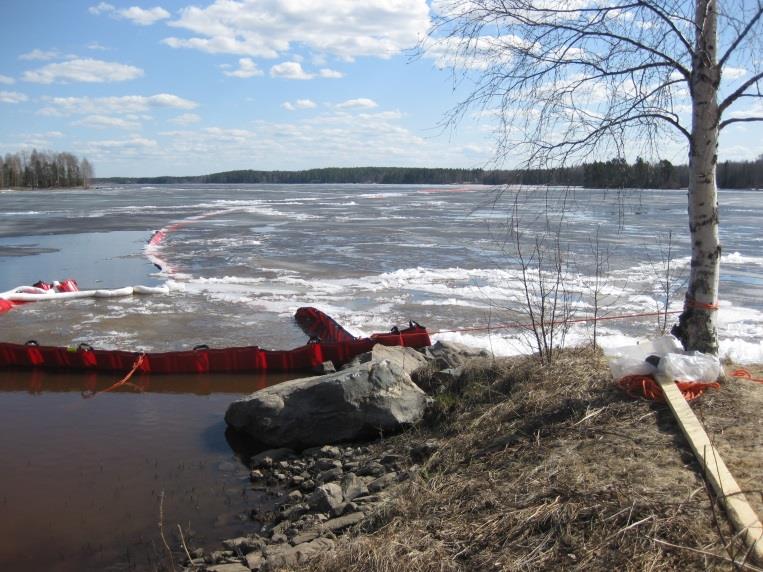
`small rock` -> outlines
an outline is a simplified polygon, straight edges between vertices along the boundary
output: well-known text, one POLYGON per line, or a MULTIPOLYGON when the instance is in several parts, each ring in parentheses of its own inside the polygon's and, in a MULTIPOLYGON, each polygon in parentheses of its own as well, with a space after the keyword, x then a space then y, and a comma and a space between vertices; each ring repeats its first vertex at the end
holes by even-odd
POLYGON ((230 550, 224 550, 222 551, 214 551, 209 554, 210 561, 214 563, 219 562, 226 558, 230 557, 235 556, 234 552, 230 550))
POLYGON ((319 474, 317 478, 318 482, 328 482, 335 481, 341 478, 343 474, 342 468, 334 468, 327 470, 323 471, 319 474))
POLYGON ((301 501, 304 495, 298 490, 293 490, 288 493, 287 498, 292 502, 296 502, 301 501))
POLYGON ((228 563, 224 564, 220 564, 209 566, 205 569, 209 572, 249 572, 249 568, 240 563, 228 563))
POLYGON ((300 489, 306 493, 314 490, 315 486, 315 482, 311 479, 307 479, 301 483, 300 488, 300 489))
POLYGON ((304 504, 297 504, 281 512, 278 517, 280 521, 281 520, 295 521, 309 511, 309 507, 304 504))
POLYGON ((313 368, 313 372, 319 375, 323 375, 336 372, 336 369, 332 361, 329 360, 321 363, 321 364, 313 368))
POLYGON ((294 486, 298 486, 302 484, 305 480, 305 477, 304 477, 300 475, 294 475, 291 479, 291 484, 294 486))
POLYGON ((368 494, 369 491, 365 483, 353 473, 347 473, 342 477, 341 485, 343 496, 347 501, 351 501, 357 497, 368 494))
POLYGON ((248 537, 238 537, 229 539, 223 541, 223 546, 230 551, 234 552, 247 552, 260 547, 261 541, 257 539, 248 537))
POLYGON ((256 469, 250 472, 250 480, 253 482, 260 480, 264 478, 264 475, 260 470, 256 469))
POLYGON ((385 473, 385 467, 376 461, 372 461, 363 465, 357 470, 357 474, 361 476, 370 476, 379 477, 385 473))
POLYGON ((263 557, 260 551, 254 551, 246 554, 246 563, 249 569, 256 571, 260 569, 263 563, 263 557))
POLYGON ((322 524, 322 527, 327 530, 334 531, 339 531, 359 523, 364 519, 365 514, 359 511, 328 520, 322 524))
POLYGON ((322 456, 328 457, 337 458, 341 457, 341 450, 335 446, 327 445, 320 448, 320 452, 322 456))
POLYGON ((378 492, 382 490, 391 484, 397 481, 397 473, 393 471, 382 476, 371 482, 368 486, 368 490, 371 492, 378 492))
POLYGON ((360 504, 371 503, 375 503, 381 501, 381 496, 377 494, 373 494, 360 497, 356 497, 352 502, 360 504))
MULTIPOLYGON (((291 524, 287 521, 282 521, 272 527, 271 532, 271 540, 278 535, 283 535, 285 531, 291 524)), ((278 542, 277 540, 273 542, 278 542)))
POLYGON ((319 532, 315 530, 309 530, 298 534, 291 539, 291 544, 296 545, 301 544, 312 541, 320 536, 319 532))
POLYGON ((310 496, 308 500, 309 507, 314 511, 327 512, 332 512, 342 504, 343 500, 342 489, 337 483, 328 483, 318 486, 310 496))
POLYGON ((283 544, 288 542, 288 540, 287 536, 283 533, 274 533, 271 538, 271 542, 275 544, 283 544))
POLYGON ((343 465, 341 461, 337 459, 325 458, 320 458, 316 461, 315 466, 318 471, 323 471, 337 468, 342 469, 343 465))
POLYGON ((286 459, 295 457, 296 455, 292 449, 286 448, 278 448, 274 449, 270 449, 262 452, 252 457, 251 462, 251 467, 253 468, 270 467, 275 463, 286 459))
POLYGON ((268 547, 266 564, 263 568, 267 570, 278 570, 284 568, 292 568, 298 564, 304 562, 313 556, 333 549, 335 543, 331 540, 326 538, 316 538, 315 540, 294 546, 272 547, 268 547))

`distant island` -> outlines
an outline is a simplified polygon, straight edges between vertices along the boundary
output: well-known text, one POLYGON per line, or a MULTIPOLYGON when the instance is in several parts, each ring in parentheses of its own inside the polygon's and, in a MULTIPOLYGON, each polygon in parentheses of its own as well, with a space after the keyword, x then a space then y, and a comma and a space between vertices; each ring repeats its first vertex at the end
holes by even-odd
MULTIPOLYGON (((93 183, 139 184, 322 184, 398 184, 402 185, 421 184, 478 184, 493 185, 514 184, 579 186, 589 188, 647 188, 678 189, 688 187, 688 165, 675 166, 667 160, 651 163, 638 159, 630 165, 623 159, 614 158, 608 161, 597 161, 579 166, 553 169, 507 170, 383 167, 324 168, 294 171, 235 170, 198 176, 116 177, 94 179, 93 183)), ((763 155, 754 161, 725 162, 718 164, 718 185, 722 188, 763 188, 763 155)))

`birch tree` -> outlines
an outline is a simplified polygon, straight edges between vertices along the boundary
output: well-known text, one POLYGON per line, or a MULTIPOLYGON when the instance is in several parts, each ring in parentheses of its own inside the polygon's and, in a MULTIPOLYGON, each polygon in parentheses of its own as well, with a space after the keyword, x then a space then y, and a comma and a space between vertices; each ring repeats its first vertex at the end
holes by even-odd
POLYGON ((763 0, 434 0, 436 20, 423 49, 440 62, 474 81, 467 97, 453 110, 452 121, 473 108, 497 114, 500 120, 498 158, 524 156, 527 167, 549 167, 578 162, 616 150, 620 156, 635 148, 656 154, 666 141, 676 141, 687 146, 689 161, 688 217, 691 240, 691 269, 683 311, 674 331, 686 348, 718 354, 716 319, 721 251, 716 182, 716 170, 719 133, 737 123, 763 121, 761 20, 763 0))

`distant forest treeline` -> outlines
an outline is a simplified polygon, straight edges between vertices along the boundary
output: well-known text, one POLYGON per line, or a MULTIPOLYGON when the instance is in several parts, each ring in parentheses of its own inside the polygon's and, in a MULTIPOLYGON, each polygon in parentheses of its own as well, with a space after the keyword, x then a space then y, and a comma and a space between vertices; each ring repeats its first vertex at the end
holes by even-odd
POLYGON ((0 156, 0 188, 17 188, 21 187, 38 188, 87 187, 93 176, 93 168, 90 162, 84 158, 80 159, 71 153, 63 152, 58 153, 33 151, 29 153, 23 152, 0 156))
MULTIPOLYGON (((631 165, 623 159, 612 159, 608 161, 597 161, 579 166, 554 169, 512 170, 378 167, 329 168, 294 171, 268 171, 242 170, 223 172, 200 176, 172 177, 168 176, 131 178, 117 177, 96 179, 97 182, 146 184, 211 183, 259 184, 268 183, 295 184, 321 183, 434 184, 460 184, 467 183, 493 185, 510 184, 554 185, 580 186, 590 188, 686 188, 688 184, 688 167, 684 165, 675 166, 666 160, 651 164, 639 158, 631 165)), ((754 161, 727 161, 718 164, 717 181, 720 188, 763 188, 763 155, 754 161)))

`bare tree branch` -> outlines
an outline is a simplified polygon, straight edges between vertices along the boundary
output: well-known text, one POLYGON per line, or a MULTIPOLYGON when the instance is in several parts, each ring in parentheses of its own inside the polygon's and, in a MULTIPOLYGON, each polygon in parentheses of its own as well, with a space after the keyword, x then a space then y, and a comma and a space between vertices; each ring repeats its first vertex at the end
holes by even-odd
POLYGON ((738 99, 745 94, 745 91, 763 79, 763 71, 753 76, 723 100, 723 101, 719 106, 719 113, 721 114, 732 104, 738 99))
POLYGON ((763 122, 763 117, 745 117, 743 118, 734 118, 726 120, 720 123, 719 130, 721 130, 727 126, 734 123, 747 122, 763 122))
POLYGON ((750 33, 763 15, 763 4, 758 1, 758 9, 754 16, 749 20, 741 32, 727 49, 725 53, 719 59, 718 64, 720 67, 724 67, 731 56, 750 33))

